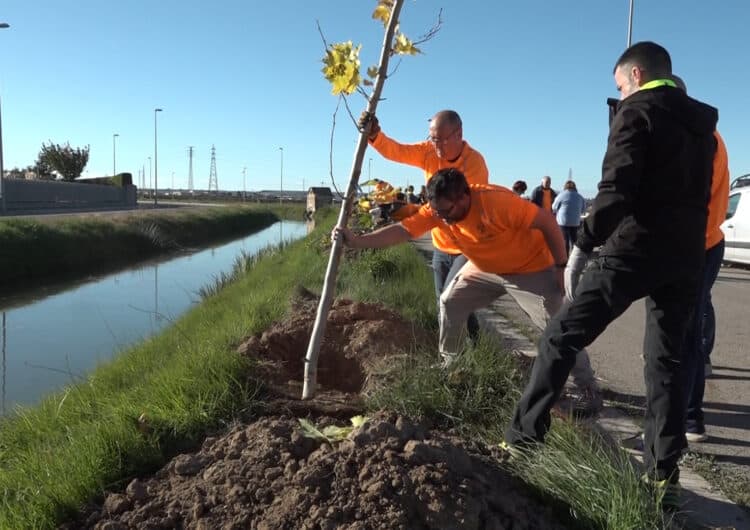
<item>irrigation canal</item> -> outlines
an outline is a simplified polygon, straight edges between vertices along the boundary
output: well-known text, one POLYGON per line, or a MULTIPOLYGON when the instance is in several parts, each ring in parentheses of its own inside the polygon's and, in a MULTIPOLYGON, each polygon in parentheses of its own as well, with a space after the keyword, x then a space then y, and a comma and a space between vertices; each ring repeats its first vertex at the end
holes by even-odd
POLYGON ((119 351, 158 332, 200 300, 199 289, 210 284, 221 272, 230 272, 237 257, 243 252, 251 255, 268 246, 304 237, 308 231, 305 222, 281 221, 267 228, 237 240, 195 252, 151 261, 111 274, 52 288, 43 288, 12 297, 0 298, 1 349, 0 382, 0 415, 5 414, 18 405, 33 405, 44 395, 81 378, 100 362, 109 359, 119 351))

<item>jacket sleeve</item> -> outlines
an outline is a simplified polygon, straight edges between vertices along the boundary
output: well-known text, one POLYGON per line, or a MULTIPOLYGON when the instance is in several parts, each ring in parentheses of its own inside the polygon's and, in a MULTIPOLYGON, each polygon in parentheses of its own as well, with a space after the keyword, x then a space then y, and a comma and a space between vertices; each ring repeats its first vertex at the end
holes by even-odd
POLYGON ((541 187, 537 187, 533 189, 533 190, 530 197, 530 201, 540 207, 541 207, 541 187))
POLYGON ((373 148, 385 158, 389 160, 414 166, 424 170, 427 148, 430 147, 428 143, 424 142, 413 144, 401 144, 392 139, 380 131, 375 140, 370 142, 373 148))
POLYGON ((618 226, 624 217, 633 212, 633 200, 641 179, 647 153, 650 130, 649 121, 645 113, 638 109, 624 105, 616 115, 611 126, 607 149, 603 163, 602 176, 590 215, 586 219, 578 235, 576 245, 584 251, 589 253, 596 246, 603 244, 618 226))

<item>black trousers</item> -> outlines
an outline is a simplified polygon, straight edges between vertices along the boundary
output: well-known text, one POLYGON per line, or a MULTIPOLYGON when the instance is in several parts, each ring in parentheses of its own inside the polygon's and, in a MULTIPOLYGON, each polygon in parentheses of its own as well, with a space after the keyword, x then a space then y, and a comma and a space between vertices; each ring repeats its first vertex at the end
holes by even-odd
POLYGON ((522 395, 505 436, 509 443, 543 442, 550 425, 550 409, 558 398, 575 360, 576 352, 589 345, 636 300, 646 297, 646 322, 644 342, 646 400, 644 461, 657 481, 674 476, 681 453, 686 444, 684 432, 685 424, 684 390, 680 382, 680 358, 690 313, 696 301, 700 274, 700 266, 668 265, 657 266, 644 260, 612 257, 600 257, 593 261, 582 277, 573 302, 565 305, 549 323, 540 340, 530 379, 522 395))
POLYGON ((580 226, 568 226, 560 225, 561 232, 562 232, 566 247, 568 255, 570 255, 577 238, 577 234, 580 226))

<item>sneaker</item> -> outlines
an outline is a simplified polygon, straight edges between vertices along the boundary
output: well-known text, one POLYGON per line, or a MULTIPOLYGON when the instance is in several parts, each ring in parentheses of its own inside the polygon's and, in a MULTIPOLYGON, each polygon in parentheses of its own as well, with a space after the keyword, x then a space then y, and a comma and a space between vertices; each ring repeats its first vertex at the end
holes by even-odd
POLYGON ((660 505, 663 511, 672 512, 678 511, 681 507, 681 487, 678 480, 674 480, 666 479, 657 481, 643 474, 642 480, 654 495, 656 503, 660 505))
POLYGON ((685 432, 685 436, 688 442, 698 443, 707 441, 709 438, 705 431, 705 428, 701 427, 698 427, 685 432))
POLYGON ((712 367, 711 363, 706 363, 705 366, 704 373, 704 377, 707 378, 712 375, 712 367))
POLYGON ((570 415, 583 417, 592 416, 600 412, 603 407, 603 399, 598 389, 594 386, 582 387, 584 388, 570 387, 564 389, 563 394, 556 407, 560 411, 564 413, 566 412, 570 415))

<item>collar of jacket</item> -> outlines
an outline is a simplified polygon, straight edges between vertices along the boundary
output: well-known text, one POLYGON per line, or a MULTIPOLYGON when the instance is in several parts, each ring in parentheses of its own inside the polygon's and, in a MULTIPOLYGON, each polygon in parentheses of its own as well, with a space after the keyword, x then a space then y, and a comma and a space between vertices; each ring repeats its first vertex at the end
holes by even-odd
POLYGON ((657 79, 648 82, 640 86, 639 90, 646 90, 655 88, 663 86, 669 86, 675 88, 677 87, 674 81, 667 79, 657 79))

